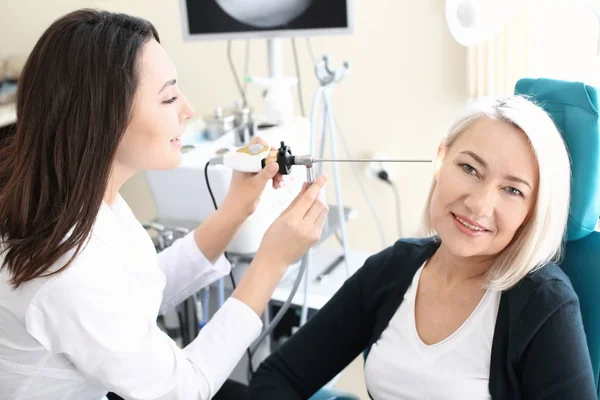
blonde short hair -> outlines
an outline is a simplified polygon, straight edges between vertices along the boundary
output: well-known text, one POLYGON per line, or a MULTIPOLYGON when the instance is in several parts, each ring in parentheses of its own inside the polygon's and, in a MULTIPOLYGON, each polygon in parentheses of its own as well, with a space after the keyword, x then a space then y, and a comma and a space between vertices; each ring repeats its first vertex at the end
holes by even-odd
MULTIPOLYGON (((460 135, 481 117, 505 122, 519 128, 527 137, 538 162, 539 176, 537 195, 532 210, 516 233, 513 239, 498 256, 488 275, 488 287, 498 290, 507 290, 512 287, 528 274, 542 267, 549 262, 561 260, 562 251, 569 211, 570 195, 570 159, 561 134, 548 114, 540 107, 523 96, 485 98, 472 103, 461 118, 455 122, 440 145, 448 150, 460 135)), ((437 181, 437 175, 432 182, 424 212, 424 226, 427 234, 436 235, 430 220, 430 205, 437 181)))

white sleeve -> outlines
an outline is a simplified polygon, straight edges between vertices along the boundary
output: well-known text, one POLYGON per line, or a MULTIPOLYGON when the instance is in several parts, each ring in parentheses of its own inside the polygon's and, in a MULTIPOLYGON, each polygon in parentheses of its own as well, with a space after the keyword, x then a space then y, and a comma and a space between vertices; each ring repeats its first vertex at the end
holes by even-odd
POLYGON ((205 257, 196 244, 193 231, 184 237, 175 241, 172 245, 158 254, 159 265, 166 277, 167 282, 163 295, 163 301, 160 307, 160 313, 163 314, 184 301, 202 288, 229 273, 231 269, 231 265, 223 255, 213 264, 205 257))
POLYGON ((259 317, 243 303, 233 298, 228 299, 198 336, 189 346, 182 350, 156 326, 156 314, 151 312, 152 308, 143 305, 154 300, 144 295, 135 285, 140 285, 125 274, 110 277, 111 282, 86 274, 70 274, 68 269, 41 288, 28 308, 25 318, 27 330, 50 352, 64 354, 83 376, 100 384, 108 391, 112 391, 127 399, 135 400, 166 399, 170 400, 205 399, 212 398, 230 374, 248 346, 256 339, 262 327, 259 317))

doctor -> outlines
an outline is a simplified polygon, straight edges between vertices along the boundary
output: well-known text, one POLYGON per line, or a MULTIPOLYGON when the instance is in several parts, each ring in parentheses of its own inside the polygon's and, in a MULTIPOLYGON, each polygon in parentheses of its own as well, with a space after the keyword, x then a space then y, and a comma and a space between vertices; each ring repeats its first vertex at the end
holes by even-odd
POLYGON ((117 191, 138 170, 175 168, 181 160, 180 139, 186 121, 195 113, 178 87, 175 67, 159 43, 159 36, 150 22, 125 15, 81 9, 56 20, 39 39, 25 66, 19 84, 16 134, 0 151, 0 399, 102 399, 110 390, 127 399, 212 399, 261 329, 260 316, 287 266, 309 249, 319 239, 328 208, 317 197, 325 182, 323 176, 301 194, 267 231, 253 263, 233 294, 191 344, 181 351, 156 325, 157 315, 170 309, 206 285, 231 271, 222 253, 242 223, 252 213, 265 186, 271 178, 277 188, 282 183, 275 164, 256 175, 236 174, 221 208, 194 231, 157 256, 150 239, 117 191))

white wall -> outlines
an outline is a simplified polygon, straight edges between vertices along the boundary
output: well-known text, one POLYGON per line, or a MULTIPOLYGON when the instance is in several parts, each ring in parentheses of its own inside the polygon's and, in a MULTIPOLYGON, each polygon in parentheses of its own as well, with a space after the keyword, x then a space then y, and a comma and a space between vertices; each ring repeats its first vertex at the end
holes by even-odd
MULTIPOLYGON (((466 102, 465 49, 454 42, 447 31, 442 0, 391 0, 359 1, 355 0, 355 32, 352 36, 314 37, 312 42, 316 55, 327 53, 336 65, 347 59, 352 65, 351 75, 335 89, 333 102, 339 123, 356 156, 363 157, 379 151, 396 158, 433 158, 440 138, 466 102)), ((0 7, 0 54, 28 53, 42 32, 54 19, 71 10, 83 7, 95 7, 128 13, 147 18, 155 24, 165 47, 178 68, 180 84, 200 116, 208 114, 218 105, 229 106, 239 97, 226 60, 226 43, 222 41, 184 43, 182 39, 179 0, 54 0, 46 2, 38 0, 2 0, 0 7)), ((405 235, 414 235, 419 225, 422 206, 432 173, 432 165, 396 164, 394 168, 402 199, 402 224, 405 235)), ((380 246, 375 224, 348 166, 341 165, 344 202, 359 211, 360 217, 348 226, 351 247, 376 251, 380 246)), ((388 242, 396 239, 394 200, 390 188, 379 182, 367 182, 367 186, 382 217, 388 242)), ((137 176, 121 190, 140 219, 151 218, 155 211, 143 178, 137 176)), ((297 40, 306 106, 310 110, 315 81, 305 41, 297 40)), ((266 74, 266 47, 264 41, 254 39, 251 44, 250 73, 266 74)), ((234 56, 240 71, 243 63, 244 41, 235 41, 234 56)), ((249 100, 258 110, 262 109, 259 88, 249 88, 249 100)), ((294 72, 289 42, 285 41, 286 70, 290 75, 294 72)), ((333 199, 333 185, 329 185, 329 198, 333 199)))

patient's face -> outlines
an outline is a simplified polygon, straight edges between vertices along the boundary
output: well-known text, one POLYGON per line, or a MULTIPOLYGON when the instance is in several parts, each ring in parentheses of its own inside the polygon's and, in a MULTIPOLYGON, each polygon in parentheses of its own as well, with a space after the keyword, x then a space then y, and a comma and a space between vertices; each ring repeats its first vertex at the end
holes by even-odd
POLYGON ((533 208, 537 194, 538 170, 536 158, 524 133, 510 124, 481 117, 457 138, 450 148, 445 150, 431 204, 430 212, 432 225, 449 251, 458 256, 467 257, 496 255, 508 245, 533 208))
POLYGON ((139 77, 139 82, 135 95, 131 120, 117 150, 117 162, 134 171, 153 169, 167 169, 177 167, 182 160, 181 149, 181 140, 177 138, 184 132, 184 122, 193 116, 194 111, 187 99, 179 89, 176 81, 177 73, 174 65, 161 45, 154 40, 150 40, 142 47, 137 65, 139 77))

